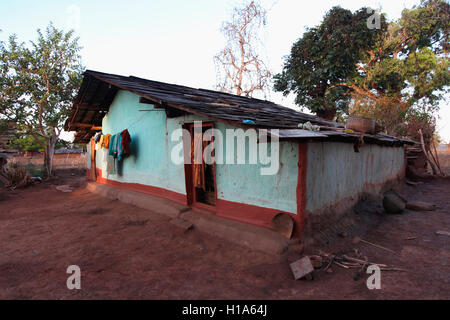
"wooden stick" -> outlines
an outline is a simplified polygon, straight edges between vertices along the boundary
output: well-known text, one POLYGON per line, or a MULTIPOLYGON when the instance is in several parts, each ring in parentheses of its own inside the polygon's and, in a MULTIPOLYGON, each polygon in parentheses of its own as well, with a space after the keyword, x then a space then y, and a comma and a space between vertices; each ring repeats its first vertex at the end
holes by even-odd
POLYGON ((394 267, 390 268, 389 267, 387 268, 380 268, 381 271, 392 271, 405 272, 409 272, 409 271, 404 269, 398 268, 392 268, 394 267))
POLYGON ((398 253, 392 250, 381 246, 370 242, 362 239, 360 239, 360 241, 373 246, 387 251, 392 253, 398 255, 398 253))
POLYGON ((442 176, 445 176, 445 174, 442 170, 440 165, 439 158, 436 147, 435 141, 432 141, 433 148, 435 153, 435 156, 436 164, 442 176))
POLYGON ((434 175, 437 175, 437 171, 438 171, 435 164, 431 161, 429 156, 426 151, 425 148, 424 140, 422 131, 420 128, 418 131, 420 135, 421 144, 422 150, 430 165, 432 169, 434 175))
POLYGON ((335 260, 333 262, 339 266, 340 266, 346 269, 347 269, 351 268, 340 263, 335 260))
MULTIPOLYGON (((430 154, 434 164, 439 172, 442 174, 442 170, 441 172, 439 165, 438 164, 437 157, 436 159, 437 155, 436 156, 434 155, 432 150, 430 146, 429 154, 430 154)), ((430 143, 433 144, 433 143, 434 142, 430 143)))
POLYGON ((376 265, 380 267, 388 267, 387 265, 383 264, 374 263, 370 262, 355 258, 350 257, 346 255, 343 255, 346 260, 353 261, 358 263, 367 264, 367 263, 372 265, 376 265))

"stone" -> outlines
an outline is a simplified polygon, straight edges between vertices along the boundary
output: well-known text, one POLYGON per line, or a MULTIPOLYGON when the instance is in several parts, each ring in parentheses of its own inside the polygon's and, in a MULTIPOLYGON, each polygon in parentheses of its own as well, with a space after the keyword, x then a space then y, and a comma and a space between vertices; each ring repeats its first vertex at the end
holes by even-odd
POLYGON ((407 209, 415 211, 433 211, 436 209, 435 205, 426 202, 416 201, 410 201, 412 202, 407 202, 406 207, 407 209))
POLYGON ((383 206, 386 212, 392 214, 399 213, 403 212, 406 207, 406 203, 397 194, 393 193, 387 193, 384 195, 383 202, 383 206))
POLYGON ((61 185, 56 187, 56 190, 66 193, 72 192, 73 191, 71 187, 72 186, 66 185, 61 185))
POLYGON ((314 268, 309 257, 304 257, 290 264, 290 267, 293 273, 295 280, 301 279, 302 278, 310 274, 314 271, 314 268))
POLYGON ((339 232, 338 231, 337 235, 342 238, 344 238, 348 237, 348 236, 347 232, 343 231, 339 232))

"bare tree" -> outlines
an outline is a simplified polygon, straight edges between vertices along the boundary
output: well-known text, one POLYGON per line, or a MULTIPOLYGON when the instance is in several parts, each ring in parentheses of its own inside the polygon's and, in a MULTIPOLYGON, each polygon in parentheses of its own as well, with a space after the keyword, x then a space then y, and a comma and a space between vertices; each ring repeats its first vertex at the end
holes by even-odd
POLYGON ((262 91, 264 94, 269 87, 269 82, 272 76, 271 73, 258 52, 262 46, 260 36, 261 32, 266 24, 266 10, 256 1, 245 2, 242 7, 238 7, 234 8, 231 20, 223 23, 221 30, 227 40, 225 48, 218 53, 214 58, 217 71, 217 88, 222 91, 233 93, 239 95, 251 96, 256 91, 262 91))

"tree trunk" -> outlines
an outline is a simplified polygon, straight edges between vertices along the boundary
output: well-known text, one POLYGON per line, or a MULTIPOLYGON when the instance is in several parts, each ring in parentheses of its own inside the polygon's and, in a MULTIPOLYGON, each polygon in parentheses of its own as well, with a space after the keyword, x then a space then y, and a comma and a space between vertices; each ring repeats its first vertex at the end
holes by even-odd
POLYGON ((47 139, 46 140, 46 146, 44 150, 44 162, 47 178, 52 176, 53 170, 53 159, 57 137, 54 135, 47 139))

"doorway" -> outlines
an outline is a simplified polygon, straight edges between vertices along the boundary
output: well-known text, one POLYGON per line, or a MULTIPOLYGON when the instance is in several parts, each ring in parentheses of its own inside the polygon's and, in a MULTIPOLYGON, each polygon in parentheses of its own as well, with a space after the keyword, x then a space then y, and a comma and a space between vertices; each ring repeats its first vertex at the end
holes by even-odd
MULTIPOLYGON (((201 133, 194 130, 194 124, 187 124, 183 127, 188 130, 190 134, 190 137, 184 137, 184 142, 185 150, 191 150, 187 155, 185 152, 185 158, 189 157, 190 163, 185 165, 186 186, 188 202, 189 205, 197 205, 201 207, 215 207, 216 203, 216 193, 215 170, 215 166, 213 161, 205 161, 203 155, 206 148, 212 148, 213 141, 203 141, 205 134, 210 134, 206 132, 214 126, 210 123, 202 123, 201 133)), ((214 156, 214 150, 211 154, 212 159, 214 156)))
POLYGON ((90 142, 90 166, 89 175, 88 179, 91 181, 96 181, 96 154, 95 143, 94 139, 91 139, 90 142))

